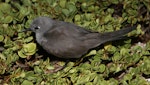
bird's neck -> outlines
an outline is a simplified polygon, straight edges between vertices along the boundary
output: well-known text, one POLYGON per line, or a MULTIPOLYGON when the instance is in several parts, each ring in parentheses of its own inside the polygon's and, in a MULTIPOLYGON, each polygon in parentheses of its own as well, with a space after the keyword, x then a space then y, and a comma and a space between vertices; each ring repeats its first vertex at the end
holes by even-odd
POLYGON ((43 41, 47 41, 46 40, 43 36, 42 34, 37 33, 36 36, 36 41, 41 45, 43 41))

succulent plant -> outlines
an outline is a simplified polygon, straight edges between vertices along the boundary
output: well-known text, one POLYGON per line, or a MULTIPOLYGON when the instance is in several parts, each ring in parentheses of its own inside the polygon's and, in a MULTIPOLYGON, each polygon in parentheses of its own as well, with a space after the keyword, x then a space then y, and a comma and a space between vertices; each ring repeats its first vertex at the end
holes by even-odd
POLYGON ((23 48, 22 49, 18 51, 18 55, 22 58, 27 58, 25 57, 30 56, 34 54, 35 54, 36 50, 36 44, 34 43, 30 43, 28 44, 23 44, 23 48))
MULTIPOLYGON (((2 46, 3 50, 0 50, 0 84, 5 85, 35 85, 52 85, 50 84, 59 85, 77 84, 96 85, 145 85, 149 85, 150 83, 146 81, 150 74, 150 41, 142 41, 141 37, 142 37, 144 33, 141 30, 149 28, 150 20, 150 0, 143 0, 141 1, 135 0, 76 0, 0 0, 0 49, 2 46), (38 48, 32 35, 31 32, 26 32, 20 33, 20 31, 29 27, 33 19, 38 16, 48 16, 55 19, 62 20, 68 22, 74 23, 79 26, 84 27, 91 30, 101 32, 107 32, 117 30, 128 25, 138 24, 137 30, 130 33, 126 36, 134 36, 130 39, 128 39, 106 43, 103 48, 97 50, 93 50, 79 60, 75 61, 70 61, 63 70, 59 71, 56 73, 52 73, 51 69, 57 70, 58 64, 53 64, 51 60, 53 59, 51 55, 46 55, 45 52, 37 51, 38 48), (31 58, 27 58, 30 56, 31 58)), ((63 61, 57 61, 61 65, 63 61)), ((149 39, 147 36, 144 40, 149 39)))

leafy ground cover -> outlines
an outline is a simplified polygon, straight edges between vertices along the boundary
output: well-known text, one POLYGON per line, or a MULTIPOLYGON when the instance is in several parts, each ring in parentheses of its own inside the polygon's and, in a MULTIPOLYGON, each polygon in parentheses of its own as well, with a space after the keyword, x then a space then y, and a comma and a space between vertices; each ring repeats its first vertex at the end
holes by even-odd
POLYGON ((72 85, 111 85, 149 85, 150 83, 148 80, 150 77, 150 44, 149 40, 150 18, 150 0, 0 0, 0 84, 7 85, 72 85), (127 35, 129 38, 123 40, 111 42, 105 44, 96 49, 91 50, 88 54, 79 60, 75 61, 70 60, 64 69, 58 72, 54 72, 57 68, 56 64, 50 62, 57 60, 57 64, 61 66, 64 65, 65 61, 58 59, 53 59, 54 56, 47 54, 37 45, 34 36, 31 32, 18 32, 29 27, 32 20, 39 16, 48 16, 54 19, 61 20, 68 22, 75 23, 75 24, 90 30, 101 32, 106 32, 118 30, 124 27, 136 24, 138 25, 136 30, 132 32, 127 35))

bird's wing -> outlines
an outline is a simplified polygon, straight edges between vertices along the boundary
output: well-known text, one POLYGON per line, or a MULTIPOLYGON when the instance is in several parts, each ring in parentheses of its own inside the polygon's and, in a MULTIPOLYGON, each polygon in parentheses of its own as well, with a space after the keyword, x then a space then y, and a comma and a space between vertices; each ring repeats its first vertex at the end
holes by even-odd
POLYGON ((53 28, 48 31, 44 34, 44 38, 48 39, 47 40, 47 42, 43 42, 43 46, 42 47, 47 50, 48 50, 48 52, 56 56, 64 58, 78 58, 82 56, 84 54, 89 50, 84 44, 82 39, 80 37, 84 36, 84 35, 89 33, 90 32, 83 29, 77 27, 79 26, 75 27, 71 25, 59 25, 57 26, 53 26, 53 28), (45 45, 46 44, 48 45, 45 45))

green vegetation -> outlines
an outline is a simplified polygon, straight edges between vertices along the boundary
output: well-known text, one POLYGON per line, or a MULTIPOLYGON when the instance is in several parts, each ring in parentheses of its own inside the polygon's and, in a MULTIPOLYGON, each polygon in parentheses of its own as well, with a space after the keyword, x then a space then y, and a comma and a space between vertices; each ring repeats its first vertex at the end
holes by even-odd
MULTIPOLYGON (((145 30, 146 28, 150 28, 150 0, 0 0, 0 63, 0 84, 7 85, 72 85, 110 85, 149 85, 150 82, 146 81, 150 76, 150 41, 146 41, 142 39, 140 39, 145 32, 140 29, 145 30), (34 18, 40 16, 48 16, 54 19, 61 20, 68 22, 74 23, 79 26, 84 27, 91 30, 101 32, 107 32, 117 30, 129 25, 138 24, 137 30, 134 31, 128 34, 129 38, 131 36, 133 37, 124 40, 111 42, 105 44, 102 48, 97 50, 93 50, 88 54, 78 61, 70 61, 64 69, 53 74, 50 70, 55 69, 51 62, 51 55, 42 56, 46 53, 42 53, 35 42, 35 40, 31 34, 31 32, 19 32, 23 29, 27 29, 34 18)), ((61 65, 65 63, 64 61, 57 62, 61 65)))

